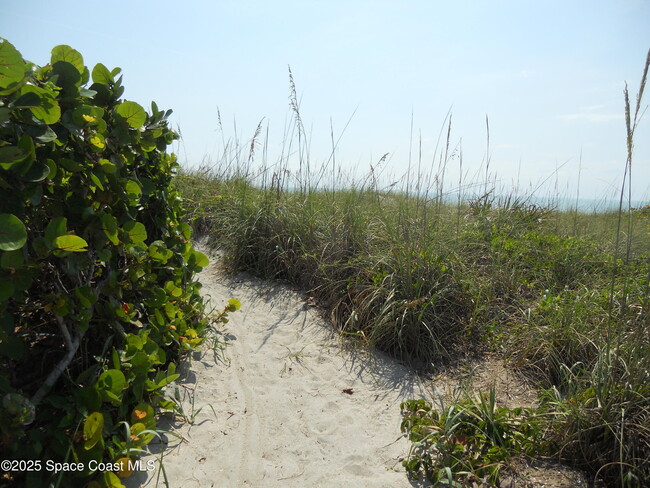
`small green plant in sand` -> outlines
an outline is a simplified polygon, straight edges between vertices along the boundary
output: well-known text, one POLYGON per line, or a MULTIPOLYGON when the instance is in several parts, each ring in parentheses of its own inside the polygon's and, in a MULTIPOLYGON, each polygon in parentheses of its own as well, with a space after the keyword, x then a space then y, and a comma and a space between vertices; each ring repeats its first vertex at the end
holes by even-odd
POLYGON ((495 389, 491 388, 489 395, 477 395, 473 397, 466 394, 464 399, 453 401, 447 407, 441 402, 441 411, 434 409, 431 403, 424 400, 410 400, 401 404, 402 416, 401 431, 413 442, 407 458, 403 463, 410 476, 416 478, 422 473, 437 486, 492 486, 497 483, 503 470, 507 470, 513 458, 524 455, 533 456, 543 451, 542 424, 538 416, 530 409, 519 408, 511 409, 497 406, 495 389))

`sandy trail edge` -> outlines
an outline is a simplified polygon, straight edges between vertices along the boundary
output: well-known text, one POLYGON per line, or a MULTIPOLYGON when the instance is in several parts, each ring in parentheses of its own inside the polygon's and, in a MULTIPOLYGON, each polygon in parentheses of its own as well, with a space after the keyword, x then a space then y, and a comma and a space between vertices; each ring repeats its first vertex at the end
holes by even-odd
MULTIPOLYGON (((206 351, 184 366, 183 390, 193 391, 194 411, 201 408, 192 425, 177 423, 161 426, 182 436, 182 442, 168 435, 168 449, 164 451, 164 468, 171 487, 235 487, 244 486, 281 487, 336 486, 385 487, 418 486, 408 480, 399 461, 408 453, 409 444, 400 434, 399 403, 405 399, 430 396, 420 379, 409 369, 380 354, 355 351, 344 347, 329 325, 295 292, 284 286, 241 275, 230 278, 219 273, 215 256, 199 276, 205 296, 209 296, 213 306, 220 310, 232 296, 242 301, 241 311, 232 314, 223 332, 228 345, 225 354, 226 362, 216 360, 211 351, 206 351)), ((165 486, 157 470, 137 472, 124 483, 129 488, 140 486, 165 486)), ((187 415, 192 413, 191 396, 187 395, 184 403, 187 415)), ((161 458, 159 454, 142 459, 146 461, 161 458)))

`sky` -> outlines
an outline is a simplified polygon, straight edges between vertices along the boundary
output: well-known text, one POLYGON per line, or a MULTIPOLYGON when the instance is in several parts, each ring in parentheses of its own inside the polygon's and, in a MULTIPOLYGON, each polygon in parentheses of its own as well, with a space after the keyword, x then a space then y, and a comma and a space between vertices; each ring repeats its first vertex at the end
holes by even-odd
MULTIPOLYGON (((626 137, 623 90, 627 81, 634 105, 650 43, 650 0, 602 0, 382 1, 333 0, 199 1, 141 0, 137 1, 1 0, 0 35, 13 44, 25 58, 41 66, 48 63, 52 47, 64 43, 80 51, 90 69, 98 62, 123 69, 124 97, 148 108, 152 99, 161 108, 174 110, 170 121, 183 137, 172 149, 183 165, 215 164, 221 160, 227 143, 248 147, 260 122, 262 130, 255 159, 270 166, 285 154, 294 122, 290 101, 289 66, 295 83, 300 115, 306 132, 311 167, 330 163, 334 138, 336 165, 352 178, 369 174, 371 165, 385 184, 398 180, 410 167, 441 175, 440 161, 451 116, 450 155, 445 167, 446 191, 483 180, 489 158, 489 174, 500 191, 559 195, 592 199, 614 198, 620 191, 626 160, 626 137)), ((633 200, 650 203, 650 122, 648 113, 637 127, 632 174, 633 200)), ((647 92, 642 108, 650 102, 647 92)))

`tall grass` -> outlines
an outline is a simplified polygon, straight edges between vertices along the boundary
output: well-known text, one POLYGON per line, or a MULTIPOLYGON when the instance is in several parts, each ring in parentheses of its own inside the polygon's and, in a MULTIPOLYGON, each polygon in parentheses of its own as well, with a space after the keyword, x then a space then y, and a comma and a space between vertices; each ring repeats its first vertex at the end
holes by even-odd
POLYGON ((252 140, 237 148, 230 146, 217 163, 182 172, 176 179, 198 230, 224 251, 227 265, 234 270, 247 270, 264 277, 286 280, 305 290, 321 306, 341 332, 424 368, 460 356, 490 350, 500 351, 512 366, 528 373, 540 387, 540 409, 547 417, 545 437, 557 458, 585 469, 592 477, 623 486, 642 486, 650 482, 650 239, 650 208, 624 208, 625 194, 629 203, 634 140, 650 58, 649 52, 635 108, 631 108, 625 91, 628 153, 619 211, 593 214, 537 206, 525 197, 498 197, 490 172, 489 135, 483 180, 468 184, 463 175, 462 147, 451 145, 451 114, 446 120, 446 141, 428 169, 420 156, 409 164, 410 172, 395 184, 380 189, 378 175, 384 156, 364 179, 353 179, 344 173, 334 157, 336 145, 332 130, 332 157, 318 169, 311 163, 292 76, 289 85, 293 121, 279 161, 255 163, 255 152, 263 128, 259 125, 252 140), (454 205, 445 186, 446 171, 456 161, 461 171, 454 205))

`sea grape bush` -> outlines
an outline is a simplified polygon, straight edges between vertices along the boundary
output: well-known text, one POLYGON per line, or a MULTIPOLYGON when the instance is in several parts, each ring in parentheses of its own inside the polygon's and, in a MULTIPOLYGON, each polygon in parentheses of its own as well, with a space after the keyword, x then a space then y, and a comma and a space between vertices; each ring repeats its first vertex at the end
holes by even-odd
MULTIPOLYGON (((181 200, 172 183, 177 161, 165 149, 178 135, 167 126, 171 111, 162 111, 152 102, 150 115, 136 102, 120 99, 124 91, 120 67, 111 70, 99 63, 90 72, 79 52, 63 44, 52 49, 50 64, 40 67, 24 60, 12 44, 0 37, 0 283, 0 452, 2 459, 80 462, 87 468, 82 473, 65 473, 52 481, 46 469, 27 473, 5 472, 3 482, 43 487, 54 481, 59 485, 121 486, 119 479, 129 474, 129 469, 93 473, 88 466, 134 460, 156 433, 156 411, 175 407, 163 394, 163 388, 178 377, 174 364, 181 354, 198 346, 208 322, 194 275, 209 263, 207 257, 191 247, 191 228, 183 219, 181 200)), ((218 317, 222 320, 239 306, 235 300, 218 317)))

